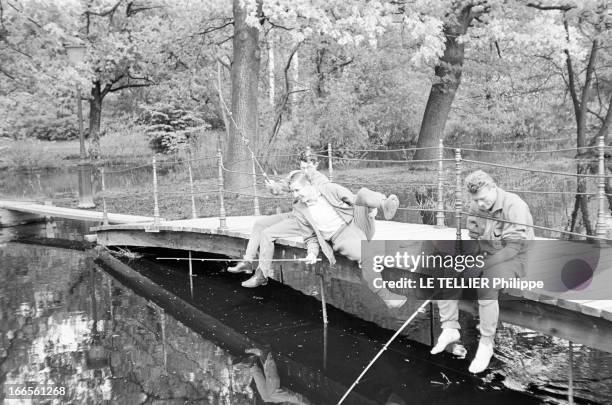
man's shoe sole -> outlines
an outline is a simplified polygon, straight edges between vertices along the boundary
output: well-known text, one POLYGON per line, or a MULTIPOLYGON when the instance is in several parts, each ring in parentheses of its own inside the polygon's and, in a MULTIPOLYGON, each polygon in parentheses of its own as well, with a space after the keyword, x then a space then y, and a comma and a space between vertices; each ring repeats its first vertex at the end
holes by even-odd
POLYGON ((385 220, 389 220, 393 218, 395 216, 397 209, 399 206, 399 200, 397 196, 393 194, 391 194, 382 205, 383 213, 385 220))

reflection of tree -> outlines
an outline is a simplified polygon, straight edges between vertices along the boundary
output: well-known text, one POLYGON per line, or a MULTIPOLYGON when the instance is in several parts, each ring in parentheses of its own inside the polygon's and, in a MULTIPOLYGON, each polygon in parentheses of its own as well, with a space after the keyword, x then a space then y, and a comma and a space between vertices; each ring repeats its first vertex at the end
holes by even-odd
POLYGON ((307 398, 300 394, 294 392, 285 388, 281 388, 281 383, 276 364, 271 352, 264 356, 260 349, 249 349, 249 352, 257 355, 258 360, 250 368, 251 374, 261 398, 266 402, 275 403, 285 403, 303 405, 310 404, 307 398))
POLYGON ((116 283, 100 272, 88 271, 92 265, 81 252, 30 245, 10 244, 0 251, 2 282, 0 286, 0 384, 33 381, 43 384, 53 383, 68 387, 69 395, 66 399, 78 403, 99 403, 107 399, 117 403, 138 403, 156 400, 177 400, 181 402, 229 403, 250 403, 253 394, 250 388, 248 371, 234 367, 230 355, 170 317, 165 315, 165 336, 162 332, 160 309, 116 283), (166 348, 167 364, 164 368, 164 344, 166 348))

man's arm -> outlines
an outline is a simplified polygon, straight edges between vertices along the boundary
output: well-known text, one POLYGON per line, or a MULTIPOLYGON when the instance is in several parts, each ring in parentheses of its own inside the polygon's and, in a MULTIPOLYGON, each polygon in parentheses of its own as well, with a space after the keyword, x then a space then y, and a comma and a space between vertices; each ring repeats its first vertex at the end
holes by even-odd
POLYGON ((344 202, 349 205, 353 206, 355 204, 356 196, 355 194, 345 187, 335 183, 330 183, 326 186, 332 188, 335 195, 337 199, 344 202))
POLYGON ((472 202, 469 206, 467 219, 466 220, 466 227, 469 233, 470 239, 479 239, 484 232, 484 225, 486 220, 470 214, 477 214, 479 211, 475 205, 472 202))
POLYGON ((314 230, 312 227, 304 217, 302 213, 296 211, 296 218, 302 228, 305 232, 304 241, 306 245, 307 255, 307 262, 312 260, 316 261, 320 251, 319 243, 314 230))
POLYGON ((281 179, 277 181, 271 180, 265 180, 265 186, 267 187, 271 194, 275 195, 286 194, 290 193, 289 181, 291 176, 300 170, 294 170, 289 173, 286 177, 281 179))
POLYGON ((529 234, 527 225, 531 223, 531 216, 527 204, 521 200, 511 204, 506 208, 504 218, 507 222, 503 224, 502 239, 505 246, 493 255, 488 256, 485 260, 486 266, 493 266, 511 259, 520 253, 523 246, 529 238, 528 235, 529 234))

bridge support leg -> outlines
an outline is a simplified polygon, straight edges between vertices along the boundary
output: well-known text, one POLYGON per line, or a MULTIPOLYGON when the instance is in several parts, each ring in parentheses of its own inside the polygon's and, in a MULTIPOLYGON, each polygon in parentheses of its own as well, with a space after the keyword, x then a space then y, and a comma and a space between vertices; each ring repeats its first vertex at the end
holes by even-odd
POLYGON ((96 207, 93 200, 92 187, 92 167, 90 163, 84 160, 78 163, 78 173, 79 195, 79 201, 78 208, 82 208, 87 209, 96 207))
POLYGON ((444 209, 444 190, 443 186, 444 178, 444 172, 443 157, 444 159, 443 141, 444 140, 440 139, 438 149, 438 165, 437 188, 436 227, 440 228, 444 227, 445 216, 444 209))

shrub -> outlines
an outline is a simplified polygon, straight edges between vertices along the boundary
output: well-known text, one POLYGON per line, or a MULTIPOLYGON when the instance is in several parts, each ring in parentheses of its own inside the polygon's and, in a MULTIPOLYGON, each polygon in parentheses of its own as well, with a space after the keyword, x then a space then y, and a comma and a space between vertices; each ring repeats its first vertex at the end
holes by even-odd
POLYGON ((182 109, 179 107, 166 104, 158 103, 151 106, 143 106, 144 110, 140 115, 136 122, 145 127, 145 132, 149 138, 149 145, 155 152, 162 153, 166 153, 178 151, 181 148, 188 146, 190 138, 196 134, 209 128, 210 126, 201 115, 195 112, 182 109))
MULTIPOLYGON (((20 132, 22 137, 47 141, 60 141, 78 139, 79 135, 78 124, 77 120, 71 116, 72 117, 50 118, 37 118, 25 121, 20 132)), ((85 129, 86 137, 89 130, 85 129)))

